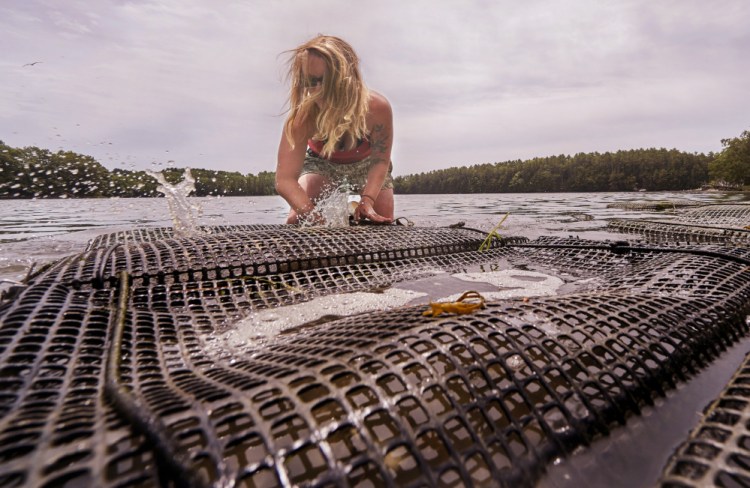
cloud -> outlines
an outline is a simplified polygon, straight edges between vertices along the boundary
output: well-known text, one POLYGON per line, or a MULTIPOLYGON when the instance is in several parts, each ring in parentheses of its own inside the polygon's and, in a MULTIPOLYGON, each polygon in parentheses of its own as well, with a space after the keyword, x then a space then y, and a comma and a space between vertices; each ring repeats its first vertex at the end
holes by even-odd
POLYGON ((0 139, 10 144, 72 150, 95 156, 106 166, 146 167, 171 160, 177 164, 255 173, 274 169, 286 95, 283 52, 317 33, 340 35, 358 49, 367 83, 391 99, 396 119, 395 170, 399 175, 444 167, 556 154, 655 146, 695 151, 719 150, 722 137, 733 137, 748 128, 750 69, 744 59, 750 45, 750 4, 742 0, 725 0, 708 4, 697 0, 652 2, 637 0, 614 2, 547 0, 530 3, 473 0, 456 4, 423 0, 408 1, 384 0, 366 11, 342 0, 321 0, 312 8, 300 8, 298 2, 180 0, 68 2, 10 0, 0 10, 4 47, 0 83, 0 139))

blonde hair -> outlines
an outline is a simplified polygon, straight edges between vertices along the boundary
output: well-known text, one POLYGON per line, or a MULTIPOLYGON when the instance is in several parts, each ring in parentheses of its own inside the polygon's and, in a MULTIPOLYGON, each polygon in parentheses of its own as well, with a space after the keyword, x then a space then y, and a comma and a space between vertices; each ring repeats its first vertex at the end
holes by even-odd
POLYGON ((366 117, 368 110, 369 92, 362 78, 359 68, 359 59, 352 47, 340 38, 332 36, 318 35, 289 52, 290 54, 288 76, 290 82, 289 111, 284 127, 284 133, 289 143, 294 148, 293 127, 299 123, 314 119, 316 131, 312 138, 325 142, 321 154, 326 157, 333 153, 337 143, 345 134, 349 134, 350 148, 366 135, 366 117), (309 79, 307 68, 310 54, 317 55, 325 61, 327 71, 324 77, 321 89, 313 93, 308 90, 309 79), (324 102, 318 107, 317 100, 324 102))

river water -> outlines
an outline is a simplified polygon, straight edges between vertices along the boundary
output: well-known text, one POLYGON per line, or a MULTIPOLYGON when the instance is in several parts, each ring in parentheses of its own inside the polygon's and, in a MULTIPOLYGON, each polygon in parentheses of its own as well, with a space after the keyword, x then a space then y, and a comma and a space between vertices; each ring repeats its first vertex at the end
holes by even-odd
MULTIPOLYGON (((623 238, 606 231, 607 220, 614 218, 655 218, 654 211, 631 211, 608 207, 612 203, 651 201, 679 201, 688 200, 710 204, 750 200, 750 193, 684 192, 648 192, 644 193, 567 193, 395 195, 396 217, 405 217, 419 226, 446 226, 462 221, 468 226, 489 231, 509 212, 508 217, 501 228, 501 234, 533 238, 543 235, 575 235, 583 238, 602 239, 623 238)), ((3 200, 0 210, 0 280, 22 280, 32 265, 40 265, 83 250, 89 240, 99 234, 137 227, 172 226, 166 198, 139 198, 135 199, 67 199, 45 200, 3 200)), ((278 224, 284 223, 288 206, 279 196, 259 197, 223 197, 189 198, 192 204, 203 209, 197 220, 199 225, 278 224)), ((666 219, 670 212, 660 212, 666 219)))

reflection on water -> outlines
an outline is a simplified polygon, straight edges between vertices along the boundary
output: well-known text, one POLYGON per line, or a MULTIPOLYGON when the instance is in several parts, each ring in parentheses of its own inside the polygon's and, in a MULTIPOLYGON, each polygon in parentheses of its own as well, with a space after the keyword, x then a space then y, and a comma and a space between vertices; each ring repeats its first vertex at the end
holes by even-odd
MULTIPOLYGON (((700 192, 654 192, 649 193, 458 194, 454 195, 395 195, 396 217, 406 217, 419 226, 444 226, 463 221, 467 226, 489 231, 509 212, 509 216, 500 229, 501 234, 535 238, 541 235, 577 235, 584 238, 603 239, 618 237, 606 231, 606 220, 614 218, 660 218, 669 216, 669 211, 633 211, 607 207, 610 203, 661 200, 692 200, 708 203, 724 203, 750 200, 750 194, 737 193, 731 194, 700 192)), ((0 278, 22 279, 32 262, 44 263, 83 250, 88 240, 99 234, 136 227, 155 226, 173 226, 167 202, 164 198, 129 199, 4 200, 0 217, 0 278)), ((280 196, 262 197, 219 197, 187 198, 191 205, 202 206, 203 212, 197 221, 197 225, 278 224, 284 223, 288 208, 280 196)))

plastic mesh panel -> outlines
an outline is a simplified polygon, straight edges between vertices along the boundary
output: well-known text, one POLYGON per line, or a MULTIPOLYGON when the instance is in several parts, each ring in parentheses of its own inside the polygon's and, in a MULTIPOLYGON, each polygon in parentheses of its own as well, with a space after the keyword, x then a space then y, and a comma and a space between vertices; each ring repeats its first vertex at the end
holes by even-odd
MULTIPOLYGON (((389 250, 358 254, 357 245, 333 232, 308 234, 308 254, 330 247, 328 261, 309 256, 306 269, 287 270, 272 252, 274 268, 246 276, 213 276, 204 270, 152 275, 135 273, 128 288, 104 279, 99 290, 82 281, 68 283, 70 271, 42 273, 17 299, 0 306, 0 375, 0 481, 17 485, 76 484, 96 486, 153 485, 169 478, 162 449, 179 454, 174 458, 195 481, 237 480, 239 486, 383 484, 393 486, 495 484, 529 486, 543 474, 545 464, 603 435, 711 359, 726 345, 746 333, 750 286, 746 252, 715 247, 680 250, 625 249, 600 242, 547 238, 534 241, 502 242, 485 254, 462 249, 477 244, 475 233, 411 229, 388 241, 378 228, 357 231, 359 238, 389 250), (210 344, 214 333, 248 310, 299 301, 332 291, 370 289, 433 272, 469 268, 487 269, 528 268, 555 270, 569 282, 565 296, 495 301, 472 315, 423 318, 421 306, 350 317, 273 336, 262 346, 241 350, 210 344), (148 433, 129 419, 103 385, 114 329, 122 329, 122 345, 110 353, 121 360, 120 389, 157 430, 148 433), (127 309, 117 309, 122 297, 127 309)), ((199 249, 211 264, 226 256, 212 256, 251 238, 255 257, 285 241, 272 231, 161 241, 179 244, 178 251, 199 249)), ((146 242, 109 261, 108 274, 129 265, 127 252, 153 248, 146 242)), ((60 266, 83 270, 73 257, 60 266)))
POLYGON ((457 229, 417 229, 393 227, 358 227, 342 229, 310 228, 296 228, 287 226, 260 232, 246 231, 178 239, 170 239, 127 245, 118 243, 108 248, 98 248, 63 261, 35 276, 34 279, 54 280, 70 283, 115 282, 118 271, 126 270, 134 277, 163 279, 170 274, 176 280, 197 281, 217 277, 259 276, 328 266, 377 262, 407 258, 422 257, 477 250, 485 237, 480 232, 457 229))
POLYGON ((703 207, 697 209, 693 209, 686 213, 682 220, 689 222, 702 223, 712 223, 710 225, 730 227, 744 227, 750 225, 750 205, 746 204, 735 204, 731 205, 718 205, 703 207))
POLYGON ((648 241, 655 242, 716 243, 733 243, 747 245, 750 241, 750 231, 744 229, 726 228, 719 228, 681 223, 627 220, 613 220, 608 223, 609 228, 619 232, 642 235, 648 241))
POLYGON ((0 486, 101 486, 139 483, 154 477, 152 453, 108 407, 103 396, 104 362, 110 330, 111 290, 94 293, 76 292, 63 285, 46 283, 26 289, 11 306, 4 306, 0 314, 0 467, 0 486))
POLYGON ((750 356, 748 356, 720 395, 706 410, 699 424, 691 433, 688 439, 671 458, 660 484, 665 487, 710 486, 750 486, 750 356))
POLYGON ((613 243, 570 238, 550 237, 541 237, 530 243, 517 243, 512 245, 516 249, 525 249, 524 255, 529 262, 521 265, 542 271, 562 272, 572 276, 585 277, 600 277, 607 273, 614 272, 621 272, 628 270, 630 266, 642 260, 646 255, 642 253, 633 253, 617 250, 613 243))
POLYGON ((672 210, 679 208, 693 207, 706 205, 703 203, 690 200, 678 199, 674 199, 672 200, 644 201, 628 202, 616 202, 608 204, 606 208, 617 208, 629 210, 653 210, 657 211, 672 210))
POLYGON ((750 241, 750 231, 746 227, 750 225, 750 205, 720 205, 706 206, 690 210, 676 216, 671 221, 653 221, 616 219, 609 221, 608 226, 611 230, 624 233, 639 234, 647 241, 656 242, 715 243, 737 244, 746 246, 750 241))
MULTIPOLYGON (((162 228, 140 228, 130 229, 112 233, 100 235, 91 240, 87 246, 87 250, 103 247, 107 248, 116 244, 134 244, 174 238, 173 228, 167 227, 162 228)), ((206 226, 200 226, 198 231, 207 235, 220 234, 222 233, 244 231, 258 231, 283 228, 281 225, 269 224, 255 224, 251 225, 206 226)))
POLYGON ((196 282, 172 282, 168 284, 144 284, 144 280, 136 280, 133 292, 133 306, 155 310, 166 309, 192 314, 197 323, 224 321, 223 317, 238 318, 250 311, 308 301, 313 298, 330 294, 373 290, 407 280, 413 280, 444 272, 459 272, 473 269, 484 264, 498 265, 512 250, 505 248, 479 253, 460 253, 434 257, 407 259, 383 263, 332 266, 303 271, 262 276, 215 279, 196 282))
MULTIPOLYGON (((455 480, 456 484, 485 483, 494 478, 513 486, 530 483, 540 475, 546 463, 618 425, 713 355, 715 348, 706 348, 706 343, 730 341, 743 331, 739 321, 717 328, 711 317, 717 310, 706 302, 642 295, 590 294, 563 298, 491 304, 489 308, 471 316, 424 321, 421 307, 341 320, 279 340, 231 361, 203 355, 199 338, 189 321, 137 314, 135 322, 156 324, 172 346, 160 360, 176 363, 172 368, 162 367, 164 379, 154 386, 154 374, 148 375, 148 395, 135 377, 131 386, 138 395, 155 398, 145 403, 153 414, 175 418, 172 425, 184 422, 197 431, 195 453, 207 449, 207 439, 217 435, 231 474, 245 480, 269 472, 278 480, 321 485, 342 477, 352 483, 368 478, 399 486, 455 480), (699 338, 694 335, 696 322, 708 328, 699 338), (588 318, 605 315, 612 318, 594 325, 588 318), (694 317, 692 325, 679 324, 684 316, 694 317)), ((154 328, 141 326, 147 332, 134 342, 158 357, 154 328)))

